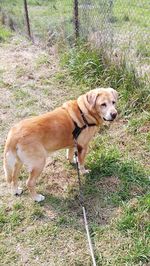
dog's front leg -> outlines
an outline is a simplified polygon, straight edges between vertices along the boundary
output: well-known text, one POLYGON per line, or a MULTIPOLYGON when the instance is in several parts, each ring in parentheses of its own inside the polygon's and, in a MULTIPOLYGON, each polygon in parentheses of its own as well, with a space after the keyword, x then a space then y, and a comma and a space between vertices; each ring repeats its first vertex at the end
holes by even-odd
POLYGON ((74 156, 74 147, 72 148, 67 149, 66 153, 67 161, 68 159, 70 163, 75 163, 74 156))
POLYGON ((90 172, 90 170, 86 169, 85 170, 84 163, 85 158, 88 148, 88 146, 84 146, 86 147, 82 147, 82 149, 78 150, 78 155, 79 165, 80 173, 82 174, 86 174, 90 172))

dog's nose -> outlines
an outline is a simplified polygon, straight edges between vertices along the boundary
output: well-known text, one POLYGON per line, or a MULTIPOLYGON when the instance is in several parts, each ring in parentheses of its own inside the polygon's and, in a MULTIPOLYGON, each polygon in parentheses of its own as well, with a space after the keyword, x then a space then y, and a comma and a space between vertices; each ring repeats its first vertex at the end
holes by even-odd
POLYGON ((115 113, 111 113, 112 120, 113 119, 115 119, 117 115, 116 111, 115 113))

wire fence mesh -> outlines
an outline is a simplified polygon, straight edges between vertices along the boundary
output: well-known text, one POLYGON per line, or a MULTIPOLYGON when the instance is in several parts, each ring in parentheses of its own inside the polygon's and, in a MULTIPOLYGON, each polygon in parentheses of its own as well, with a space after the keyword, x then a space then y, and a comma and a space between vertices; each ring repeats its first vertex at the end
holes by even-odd
POLYGON ((145 74, 150 75, 150 1, 146 0, 138 1, 140 0, 128 0, 124 1, 118 0, 80 0, 79 10, 81 21, 81 28, 82 34, 86 36, 90 42, 96 45, 96 47, 102 47, 110 52, 110 57, 116 56, 125 58, 129 65, 134 65, 140 75, 144 76, 145 74))
MULTIPOLYGON (((117 57, 121 58, 125 58, 127 63, 135 67, 140 76, 150 76, 150 0, 84 0, 27 0, 31 27, 31 32, 34 40, 42 41, 48 45, 52 45, 60 39, 70 45, 74 43, 77 36, 77 30, 80 38, 87 41, 97 48, 101 48, 105 49, 111 58, 117 57), (76 28, 76 23, 78 23, 78 30, 76 28), (76 6, 78 10, 74 10, 76 6), (79 15, 75 18, 75 14, 79 15)), ((23 0, 0 0, 1 10, 1 21, 4 23, 9 25, 12 29, 16 29, 22 33, 26 33, 26 24, 24 10, 23 0)))

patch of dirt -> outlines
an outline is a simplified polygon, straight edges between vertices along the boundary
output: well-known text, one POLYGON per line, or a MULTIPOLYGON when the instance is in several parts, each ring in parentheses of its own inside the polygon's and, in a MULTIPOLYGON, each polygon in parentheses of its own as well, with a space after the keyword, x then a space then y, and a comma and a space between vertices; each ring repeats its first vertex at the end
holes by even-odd
POLYGON ((75 173, 73 168, 70 168, 69 164, 66 159, 65 153, 64 151, 60 151, 53 154, 47 159, 47 163, 43 173, 42 178, 43 179, 45 184, 45 188, 48 194, 54 195, 59 197, 60 196, 65 198, 67 196, 68 192, 68 187, 72 186, 75 183, 77 183, 77 179, 74 179, 72 178, 74 174, 75 173))
POLYGON ((30 247, 26 248, 28 247, 25 247, 25 245, 18 243, 16 247, 16 251, 18 255, 19 253, 21 262, 23 265, 27 265, 28 261, 29 261, 30 247))
POLYGON ((109 177, 111 176, 107 177, 106 177, 101 180, 100 181, 96 183, 98 187, 102 187, 101 188, 106 190, 108 192, 115 192, 120 184, 121 182, 118 177, 113 176, 109 177))
POLYGON ((143 133, 145 133, 150 132, 150 122, 148 123, 147 123, 138 130, 138 132, 143 133))
MULTIPOLYGON (((144 137, 139 139, 137 134, 137 138, 134 134, 130 134, 128 130, 128 120, 123 119, 119 119, 118 121, 113 122, 110 126, 109 130, 106 132, 109 134, 110 138, 110 143, 116 145, 116 139, 117 141, 117 145, 120 151, 124 152, 128 152, 128 155, 130 159, 136 158, 137 160, 141 162, 141 164, 147 167, 149 167, 149 153, 145 148, 144 142, 146 141, 144 137)), ((138 133, 147 133, 150 129, 150 125, 149 123, 145 123, 147 124, 145 125, 139 129, 138 133)))

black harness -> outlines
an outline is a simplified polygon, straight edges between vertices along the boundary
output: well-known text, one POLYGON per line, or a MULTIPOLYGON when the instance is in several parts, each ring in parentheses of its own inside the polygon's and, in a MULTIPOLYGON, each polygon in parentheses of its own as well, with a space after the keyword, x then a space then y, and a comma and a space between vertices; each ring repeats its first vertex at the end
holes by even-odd
POLYGON ((85 128, 90 127, 96 126, 96 124, 94 123, 89 124, 84 115, 81 109, 78 107, 81 114, 82 118, 85 123, 86 124, 82 126, 84 127, 79 127, 75 121, 73 121, 75 126, 75 128, 72 133, 73 135, 73 137, 76 141, 77 139, 80 134, 85 128))

